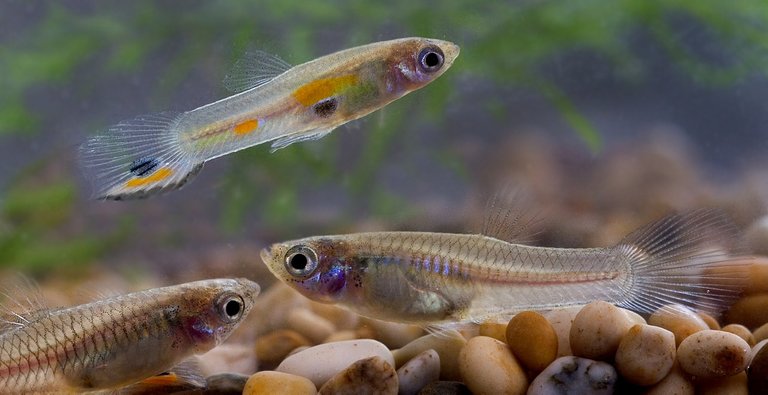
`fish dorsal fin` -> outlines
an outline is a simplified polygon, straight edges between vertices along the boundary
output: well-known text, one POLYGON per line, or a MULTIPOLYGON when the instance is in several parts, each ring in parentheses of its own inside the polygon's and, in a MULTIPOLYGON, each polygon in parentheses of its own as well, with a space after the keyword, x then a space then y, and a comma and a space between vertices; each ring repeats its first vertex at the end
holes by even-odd
POLYGON ((306 141, 316 140, 321 138, 333 131, 335 127, 324 129, 316 129, 292 134, 278 138, 272 142, 270 152, 274 152, 294 143, 306 141))
POLYGON ((533 204, 529 195, 516 188, 506 187, 492 196, 486 204, 481 234, 501 240, 513 243, 530 243, 539 231, 541 219, 538 211, 532 208, 533 204))
POLYGON ((45 300, 39 288, 35 282, 27 277, 19 274, 0 281, 0 333, 2 333, 22 327, 50 313, 50 307, 45 300))
POLYGON ((291 68, 293 66, 276 56, 259 50, 251 50, 246 52, 242 58, 236 62, 228 75, 226 75, 223 82, 226 89, 232 92, 237 93, 263 85, 269 82, 273 79, 291 68))

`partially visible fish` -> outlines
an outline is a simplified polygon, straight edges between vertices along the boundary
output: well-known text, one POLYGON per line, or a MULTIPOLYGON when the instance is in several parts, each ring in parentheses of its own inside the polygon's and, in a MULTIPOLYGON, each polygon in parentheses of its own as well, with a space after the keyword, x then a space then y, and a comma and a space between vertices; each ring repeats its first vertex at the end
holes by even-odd
POLYGON ((639 229, 612 248, 550 248, 521 245, 478 234, 453 234, 418 232, 379 232, 312 237, 275 244, 261 252, 261 257, 275 276, 307 297, 319 302, 338 304, 365 316, 392 321, 434 325, 504 319, 521 310, 542 310, 603 300, 646 314, 668 303, 679 303, 706 311, 717 311, 737 297, 745 282, 744 260, 738 260, 728 251, 736 230, 726 218, 714 211, 696 211, 688 214, 670 216, 639 229))
POLYGON ((273 151, 299 141, 319 139, 341 125, 364 116, 433 81, 448 69, 459 54, 459 47, 448 41, 423 38, 404 38, 370 44, 337 52, 294 67, 278 58, 259 51, 250 53, 235 65, 234 71, 225 79, 225 85, 237 94, 187 112, 142 116, 118 124, 88 139, 80 148, 81 162, 95 188, 97 198, 122 199, 142 197, 159 192, 177 189, 199 172, 206 161, 255 145, 271 141, 273 151))
POLYGON ((225 340, 250 311, 260 290, 259 285, 247 279, 213 279, 136 292, 73 307, 57 309, 47 309, 13 314, 15 321, 6 320, 0 334, 0 393, 57 392, 114 389, 133 384, 166 371, 192 355, 206 352, 225 340))

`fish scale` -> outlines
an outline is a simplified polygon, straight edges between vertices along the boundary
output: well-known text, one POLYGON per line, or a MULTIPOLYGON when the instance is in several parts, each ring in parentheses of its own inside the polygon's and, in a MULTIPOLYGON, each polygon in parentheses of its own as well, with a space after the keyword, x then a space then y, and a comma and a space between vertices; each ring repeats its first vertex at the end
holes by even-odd
POLYGON ((257 284, 245 279, 216 279, 196 282, 132 293, 69 308, 33 312, 4 333, 0 333, 0 393, 15 393, 20 391, 85 390, 118 388, 165 371, 193 354, 206 351, 223 341, 249 312, 259 291, 257 284), (242 303, 237 318, 230 321, 225 315, 221 301, 242 303))

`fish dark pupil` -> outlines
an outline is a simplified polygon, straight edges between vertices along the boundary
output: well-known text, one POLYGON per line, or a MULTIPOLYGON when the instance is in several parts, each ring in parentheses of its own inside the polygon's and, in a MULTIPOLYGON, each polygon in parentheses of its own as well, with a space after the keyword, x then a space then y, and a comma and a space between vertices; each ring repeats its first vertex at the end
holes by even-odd
POLYGON ((159 164, 156 159, 146 158, 141 158, 134 161, 128 171, 133 175, 139 177, 145 176, 153 171, 157 168, 159 164))
POLYGON ((303 254, 295 254, 290 260, 289 265, 290 263, 291 267, 298 271, 303 271, 306 267, 308 263, 308 261, 307 257, 303 254))
POLYGON ((317 115, 321 117, 327 117, 331 115, 336 111, 338 106, 338 102, 336 98, 328 98, 330 99, 325 99, 321 101, 314 105, 314 110, 317 115))
POLYGON ((227 302, 225 306, 225 311, 228 316, 232 317, 237 316, 240 312, 241 306, 239 302, 232 300, 228 302, 227 302))
POLYGON ((426 55, 424 59, 424 63, 428 68, 432 68, 438 66, 440 63, 440 56, 433 52, 431 52, 426 55))

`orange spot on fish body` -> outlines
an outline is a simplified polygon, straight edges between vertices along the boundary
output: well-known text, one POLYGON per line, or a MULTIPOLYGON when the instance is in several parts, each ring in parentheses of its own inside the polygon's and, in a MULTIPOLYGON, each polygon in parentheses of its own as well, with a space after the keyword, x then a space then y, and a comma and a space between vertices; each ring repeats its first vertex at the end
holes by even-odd
POLYGON ((293 97, 300 103, 305 106, 310 106, 321 100, 329 97, 357 83, 358 79, 357 75, 344 75, 346 76, 324 78, 313 81, 301 86, 293 92, 293 97))
POLYGON ((250 119, 252 120, 247 120, 238 124, 234 125, 234 132, 238 135, 242 135, 250 133, 257 129, 259 125, 258 119, 250 119))
POLYGON ((149 378, 143 380, 139 383, 146 385, 156 385, 160 386, 165 385, 171 385, 179 383, 179 378, 174 372, 168 372, 170 373, 153 376, 149 378))
POLYGON ((165 167, 159 169, 153 173, 145 177, 141 177, 132 179, 126 182, 125 186, 130 188, 134 187, 138 187, 158 182, 163 180, 171 176, 174 172, 169 168, 165 167))

